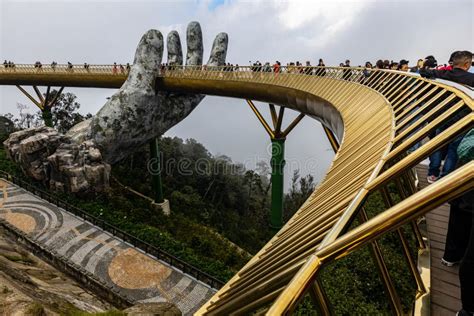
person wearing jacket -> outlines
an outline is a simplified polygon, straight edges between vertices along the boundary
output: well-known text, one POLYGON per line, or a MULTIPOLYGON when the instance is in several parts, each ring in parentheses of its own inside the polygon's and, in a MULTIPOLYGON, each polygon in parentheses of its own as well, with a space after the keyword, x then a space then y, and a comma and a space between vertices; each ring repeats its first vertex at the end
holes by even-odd
POLYGON ((467 71, 470 69, 472 62, 472 53, 468 51, 457 51, 452 58, 453 60, 452 70, 421 69, 420 70, 420 76, 431 79, 439 78, 474 87, 474 74, 467 71))
MULTIPOLYGON (((448 266, 452 266, 460 261, 459 274, 461 293, 462 310, 456 314, 460 316, 474 316, 474 190, 471 190, 451 202, 450 215, 446 240, 445 251, 443 256, 442 263, 448 266)), ((463 138, 457 149, 457 154, 459 158, 458 163, 458 168, 474 159, 474 129, 471 129, 463 138)))

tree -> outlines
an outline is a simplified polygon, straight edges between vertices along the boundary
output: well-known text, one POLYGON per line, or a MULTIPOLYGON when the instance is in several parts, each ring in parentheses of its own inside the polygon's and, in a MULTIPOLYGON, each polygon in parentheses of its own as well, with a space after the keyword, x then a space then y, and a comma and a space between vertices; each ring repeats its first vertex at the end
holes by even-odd
MULTIPOLYGON (((58 97, 56 103, 52 106, 51 110, 51 114, 52 126, 60 132, 65 133, 72 127, 78 123, 93 116, 89 113, 84 116, 76 111, 78 111, 81 105, 76 101, 77 97, 75 94, 67 92, 69 93, 61 93, 58 97)), ((53 100, 56 98, 58 91, 52 90, 49 98, 53 100)), ((41 113, 44 119, 45 117, 45 113, 44 111, 41 113)))
POLYGON ((41 124, 41 117, 37 114, 33 114, 28 112, 29 107, 25 104, 17 103, 17 108, 19 112, 19 113, 18 117, 17 117, 10 113, 4 115, 14 123, 15 129, 23 129, 40 126, 41 124))
POLYGON ((56 100, 53 107, 50 105, 39 111, 33 114, 27 111, 29 108, 26 104, 17 103, 17 108, 19 112, 18 118, 10 113, 5 114, 5 116, 14 122, 16 129, 24 129, 44 125, 52 127, 59 131, 61 133, 66 133, 71 127, 84 120, 93 117, 90 113, 83 115, 78 112, 80 105, 76 100, 77 96, 72 93, 61 93, 58 97, 57 95, 58 91, 52 90, 49 95, 48 99, 52 100, 56 100))
POLYGON ((295 170, 292 178, 291 187, 288 194, 285 195, 284 203, 285 209, 284 218, 286 222, 300 207, 309 197, 314 190, 315 186, 314 177, 308 174, 304 177, 300 177, 299 170, 295 170))

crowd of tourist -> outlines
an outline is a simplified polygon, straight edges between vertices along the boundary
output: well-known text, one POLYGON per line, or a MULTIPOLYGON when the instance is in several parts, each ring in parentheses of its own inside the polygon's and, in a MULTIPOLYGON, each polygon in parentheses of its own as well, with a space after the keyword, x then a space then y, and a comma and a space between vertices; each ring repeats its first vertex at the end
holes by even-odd
POLYGON ((3 64, 5 68, 15 68, 15 64, 11 61, 9 61, 5 60, 3 64))
MULTIPOLYGON (((124 66, 121 64, 117 65, 115 61, 112 67, 112 73, 115 74, 125 74, 129 72, 131 68, 131 67, 130 63, 128 63, 124 66)), ((5 60, 3 63, 4 68, 14 68, 17 66, 13 62, 5 60)), ((34 68, 41 70, 43 69, 43 65, 40 61, 36 61, 34 64, 34 68)), ((56 70, 57 68, 58 63, 56 61, 52 61, 50 65, 50 69, 56 70)), ((68 61, 66 65, 66 69, 68 70, 72 70, 74 69, 74 65, 70 62, 68 61)), ((90 70, 90 64, 84 62, 83 67, 83 68, 88 71, 90 70)))

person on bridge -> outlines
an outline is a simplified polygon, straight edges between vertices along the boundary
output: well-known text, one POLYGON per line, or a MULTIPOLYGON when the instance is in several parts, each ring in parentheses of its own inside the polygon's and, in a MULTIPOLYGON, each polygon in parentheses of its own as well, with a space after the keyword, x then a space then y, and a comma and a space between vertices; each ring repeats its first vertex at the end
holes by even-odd
POLYGON ((8 64, 7 59, 6 61, 5 59, 3 64, 5 68, 8 68, 8 64))
POLYGON ((380 60, 377 60, 375 68, 378 69, 384 69, 384 64, 383 60, 379 59, 380 60))
POLYGON ((307 75, 312 75, 313 71, 312 65, 311 65, 310 61, 306 61, 306 65, 305 67, 307 68, 304 68, 304 73, 307 75))
MULTIPOLYGON (((474 316, 474 190, 471 190, 451 202, 450 218, 449 220, 445 254, 443 260, 456 251, 457 258, 461 258, 461 263, 459 269, 459 276, 461 291, 462 310, 456 314, 460 316, 474 316)), ((474 129, 471 129, 464 137, 459 145, 457 152, 459 158, 458 167, 474 160, 474 129)))
POLYGON ((315 75, 320 76, 325 76, 326 74, 326 69, 324 68, 325 66, 324 62, 322 58, 320 58, 318 62, 318 67, 322 67, 323 68, 318 68, 315 73, 315 75))
POLYGON ((472 62, 472 53, 468 51, 459 51, 454 54, 453 59, 453 65, 451 70, 446 69, 444 70, 428 69, 424 69, 420 70, 420 76, 431 79, 438 78, 443 79, 470 86, 470 87, 474 87, 474 74, 467 72, 471 66, 472 62))
POLYGON ((448 65, 439 66, 435 69, 440 70, 452 70, 453 68, 453 61, 455 54, 456 54, 460 51, 456 51, 452 53, 448 61, 448 65))
POLYGON ((302 65, 298 60, 296 63, 296 73, 303 73, 304 71, 304 69, 302 65))
MULTIPOLYGON (((439 78, 474 87, 474 74, 468 72, 469 69, 472 63, 472 53, 468 51, 457 51, 453 57, 453 70, 441 70, 431 69, 435 67, 435 63, 429 60, 429 55, 426 60, 425 64, 428 62, 433 67, 430 69, 426 67, 420 70, 420 76, 431 79, 435 78, 439 78)), ((456 150, 461 139, 458 137, 448 145, 446 149, 436 151, 429 157, 430 161, 430 167, 428 175, 428 182, 432 183, 438 179, 438 175, 441 177, 451 172, 455 168, 457 160, 456 150), (440 174, 439 171, 443 157, 445 157, 445 162, 440 174)), ((466 113, 460 113, 451 119, 434 133, 436 134, 431 136, 433 137, 440 133, 461 118, 466 113)))
MULTIPOLYGON (((452 266, 460 261, 464 254, 467 245, 466 230, 462 228, 459 218, 459 211, 460 205, 459 201, 455 200, 451 204, 450 218, 449 223, 446 244, 445 252, 442 259, 442 263, 447 266, 452 266)), ((420 75, 429 78, 441 78, 474 87, 474 74, 468 72, 472 62, 472 53, 468 51, 460 51, 453 55, 453 70, 434 70, 424 69, 420 70, 420 75)), ((447 146, 446 159, 440 177, 444 176, 454 170, 458 160, 457 150, 462 138, 463 137, 459 136, 447 146)), ((437 135, 467 114, 462 111, 449 120, 444 126, 437 130, 437 135)), ((431 161, 433 156, 441 151, 436 151, 430 158, 431 161)), ((472 202, 471 207, 474 205, 472 202)))
POLYGON ((373 67, 371 63, 372 62, 367 61, 365 64, 365 66, 363 72, 364 77, 363 80, 365 80, 369 77, 372 72, 371 69, 373 69, 373 67))
POLYGON ((272 67, 271 67, 269 62, 266 62, 263 67, 262 70, 264 72, 272 72, 272 67))
MULTIPOLYGON (((344 69, 343 75, 343 79, 348 80, 352 75, 352 71, 350 69, 346 69, 345 71, 344 69)), ((346 60, 344 65, 343 66, 343 67, 348 68, 352 67, 350 65, 350 60, 346 60)))
MULTIPOLYGON (((429 166, 428 175, 427 179, 428 183, 433 183, 439 179, 441 171, 442 162, 445 158, 447 153, 447 149, 443 147, 443 149, 436 151, 429 156, 429 166)), ((428 72, 434 70, 437 66, 437 61, 434 56, 430 55, 423 60, 422 66, 418 69, 418 73, 423 77, 423 73, 428 72)), ((431 139, 435 137, 436 135, 440 133, 440 129, 438 129, 427 136, 431 139)))
POLYGON ((117 63, 115 62, 114 61, 113 70, 112 68, 112 72, 115 76, 118 72, 117 63))
POLYGON ((281 69, 281 63, 278 61, 277 60, 273 66, 273 72, 276 73, 280 73, 281 69))
POLYGON ((398 65, 398 70, 401 71, 408 72, 409 68, 409 61, 403 59, 401 60, 400 61, 398 65))
POLYGON ((410 67, 410 72, 417 73, 419 73, 419 71, 422 67, 423 69, 423 63, 424 63, 423 59, 418 59, 416 66, 415 66, 411 68, 410 67))

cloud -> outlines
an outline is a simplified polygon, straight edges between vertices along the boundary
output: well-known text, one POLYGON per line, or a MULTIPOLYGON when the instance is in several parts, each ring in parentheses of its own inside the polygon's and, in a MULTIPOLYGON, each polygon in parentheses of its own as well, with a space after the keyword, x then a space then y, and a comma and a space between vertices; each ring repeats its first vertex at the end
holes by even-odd
POLYGON ((224 4, 225 2, 225 0, 210 0, 207 6, 210 11, 211 9, 211 11, 215 9, 219 6, 224 4))
POLYGON ((309 26, 314 27, 315 22, 322 26, 322 30, 333 34, 344 29, 344 26, 348 26, 353 19, 357 17, 358 13, 368 5, 370 1, 364 0, 357 1, 341 0, 335 0, 331 1, 325 0, 295 0, 293 1, 280 1, 274 2, 278 12, 279 21, 286 29, 301 29, 309 26))
MULTIPOLYGON (((250 60, 290 62, 310 60, 314 64, 320 56, 325 59, 326 65, 336 65, 348 58, 356 65, 382 58, 398 60, 404 57, 414 63, 419 57, 434 54, 441 62, 447 60, 451 52, 458 49, 473 49, 473 0, 389 0, 385 1, 317 0, 272 1, 266 0, 191 0, 171 1, 141 0, 61 1, 39 0, 0 0, 0 59, 10 59, 18 63, 41 61, 47 64, 51 61, 81 63, 86 62, 100 64, 117 62, 122 64, 132 61, 136 46, 143 33, 150 28, 160 29, 164 36, 174 28, 180 32, 184 53, 187 23, 200 20, 203 31, 206 62, 215 34, 225 31, 229 34, 228 61, 246 66, 250 60)), ((228 154, 238 162, 254 156, 269 159, 266 149, 269 139, 243 100, 207 97, 191 115, 167 134, 186 138, 193 137, 202 142, 214 153, 228 154)), ((287 158, 295 157, 303 161, 317 157, 317 172, 308 168, 301 173, 313 172, 322 175, 333 157, 319 123, 307 117, 287 139, 287 158)), ((65 89, 78 95, 83 112, 95 113, 114 91, 102 89, 65 89)), ((0 87, 0 112, 16 112, 16 102, 31 104, 15 87, 0 87)))

